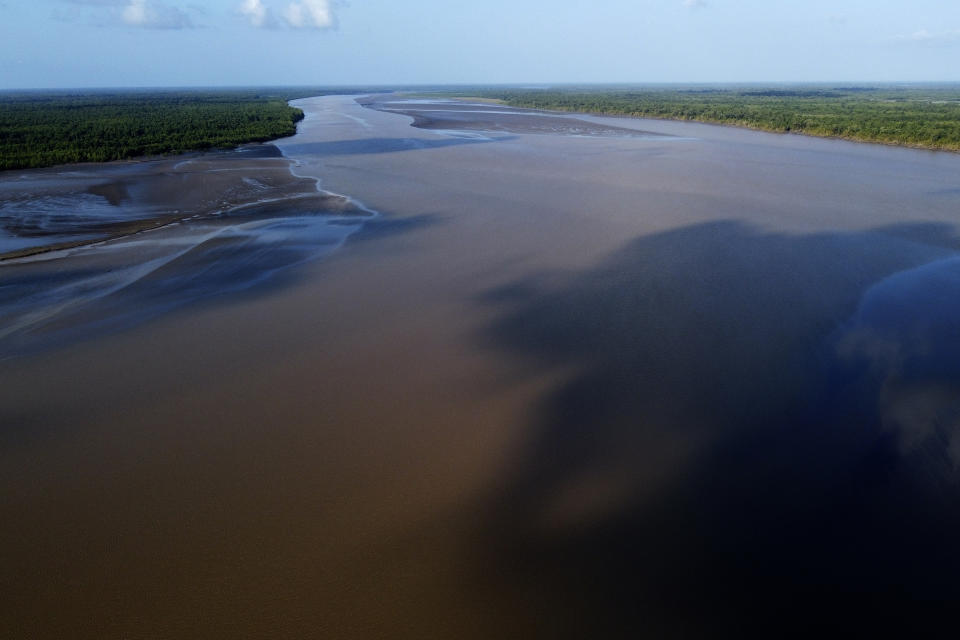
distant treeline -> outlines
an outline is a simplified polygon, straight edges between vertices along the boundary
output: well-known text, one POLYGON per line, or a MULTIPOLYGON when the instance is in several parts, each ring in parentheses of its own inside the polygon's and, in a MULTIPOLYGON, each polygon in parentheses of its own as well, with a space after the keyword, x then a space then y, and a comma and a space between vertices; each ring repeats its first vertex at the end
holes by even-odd
POLYGON ((326 89, 244 90, 155 90, 66 92, 0 92, 0 170, 39 167, 78 162, 102 162, 136 157, 215 148, 229 148, 243 143, 268 141, 296 133, 296 123, 304 118, 302 110, 288 106, 287 101, 295 98, 342 92, 326 89))
POLYGON ((629 89, 617 88, 573 88, 522 90, 506 88, 467 92, 471 95, 501 99, 511 106, 728 124, 778 132, 790 132, 935 149, 960 150, 960 85, 880 87, 834 87, 805 85, 793 87, 686 87, 629 89))

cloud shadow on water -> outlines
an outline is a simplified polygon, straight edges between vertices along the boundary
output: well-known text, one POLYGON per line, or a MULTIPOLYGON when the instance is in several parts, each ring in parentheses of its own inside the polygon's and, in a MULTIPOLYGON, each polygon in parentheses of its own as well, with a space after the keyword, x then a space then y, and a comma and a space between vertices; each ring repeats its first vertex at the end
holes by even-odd
POLYGON ((867 231, 788 236, 727 220, 637 238, 595 268, 513 283, 488 294, 482 302, 502 310, 502 316, 481 335, 481 343, 530 359, 536 370, 572 371, 571 378, 541 398, 523 454, 506 468, 485 520, 480 571, 496 590, 506 589, 527 606, 548 609, 542 628, 548 637, 779 637, 812 632, 930 631, 951 618, 960 593, 960 374, 960 261, 956 261, 954 229, 936 224, 894 226, 867 231))

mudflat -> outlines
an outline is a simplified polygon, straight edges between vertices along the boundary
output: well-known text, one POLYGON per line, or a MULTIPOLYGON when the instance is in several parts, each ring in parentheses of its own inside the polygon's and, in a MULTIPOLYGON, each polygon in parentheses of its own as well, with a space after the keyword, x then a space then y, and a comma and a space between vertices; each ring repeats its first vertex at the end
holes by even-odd
POLYGON ((335 249, 372 214, 348 198, 319 190, 316 178, 296 176, 289 161, 272 145, 246 145, 236 150, 146 160, 6 173, 0 180, 0 257, 3 267, 1 299, 0 350, 7 357, 50 348, 136 324, 177 308, 223 294, 248 290, 299 264, 335 249))
MULTIPOLYGON (((160 308, 100 332, 70 316, 48 316, 83 330, 0 361, 0 635, 15 637, 251 637, 296 638, 684 637, 791 633, 831 625, 855 631, 932 628, 953 614, 960 560, 954 541, 960 531, 960 340, 960 268, 958 156, 682 123, 582 117, 600 136, 569 126, 525 129, 522 122, 415 128, 437 104, 414 102, 380 112, 343 96, 296 101, 308 114, 297 135, 276 144, 296 170, 373 216, 323 226, 353 225, 320 259, 284 259, 263 283, 160 308)), ((178 276, 222 265, 216 243, 170 261, 178 276)), ((108 299, 111 318, 154 295, 154 287, 108 299)), ((268 234, 231 247, 229 265, 241 264, 268 234)), ((269 265, 296 243, 289 233, 269 248, 269 265)), ((100 298, 75 310, 103 317, 100 298)), ((68 256, 44 263, 59 271, 73 269, 68 256)), ((12 285, 15 272, 2 265, 0 284, 12 285)), ((248 273, 230 268, 209 285, 248 273)))
POLYGON ((49 169, 5 172, 0 178, 0 260, 9 260, 53 250, 73 247, 167 225, 177 221, 213 215, 244 205, 317 193, 314 180, 294 176, 289 170, 290 164, 273 145, 245 145, 237 150, 102 164, 79 164, 49 169))

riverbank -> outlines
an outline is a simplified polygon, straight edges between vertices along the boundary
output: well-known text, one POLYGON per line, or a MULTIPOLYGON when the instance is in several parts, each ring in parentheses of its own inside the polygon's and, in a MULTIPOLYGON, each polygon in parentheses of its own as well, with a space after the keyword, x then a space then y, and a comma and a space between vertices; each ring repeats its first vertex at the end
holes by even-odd
POLYGON ((960 152, 960 88, 956 85, 919 85, 835 87, 811 84, 772 87, 698 86, 662 88, 610 89, 601 88, 541 90, 490 90, 481 92, 481 96, 500 100, 509 106, 606 116, 619 116, 719 124, 775 133, 786 133, 941 151, 960 152))
POLYGON ((298 178, 291 173, 291 164, 273 144, 246 145, 237 150, 189 154, 169 157, 100 164, 80 164, 47 169, 0 173, 0 262, 105 241, 188 220, 212 216, 240 207, 266 201, 307 197, 322 200, 314 179, 298 178))
POLYGON ((272 145, 248 145, 235 150, 120 163, 94 164, 26 171, 0 176, 0 266, 0 359, 56 347, 99 334, 122 330, 191 304, 256 288, 303 263, 333 251, 376 214, 347 197, 320 190, 317 178, 295 175, 295 164, 272 145))

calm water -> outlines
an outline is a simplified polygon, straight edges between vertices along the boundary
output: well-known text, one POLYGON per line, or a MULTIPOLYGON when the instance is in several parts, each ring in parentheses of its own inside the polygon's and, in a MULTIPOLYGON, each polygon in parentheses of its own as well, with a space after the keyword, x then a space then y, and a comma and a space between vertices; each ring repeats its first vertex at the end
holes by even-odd
POLYGON ((585 193, 571 194, 600 225, 648 227, 588 269, 531 275, 488 291, 482 299, 503 314, 484 334, 483 344, 532 358, 547 370, 571 366, 578 374, 540 401, 534 434, 523 461, 509 466, 511 480, 490 511, 488 559, 505 583, 516 581, 543 594, 556 609, 576 600, 593 613, 551 633, 581 637, 788 635, 838 629, 855 634, 886 628, 944 633, 960 594, 960 340, 960 262, 956 224, 960 219, 960 157, 752 133, 725 128, 587 117, 574 126, 569 118, 478 107, 393 102, 376 107, 411 116, 424 129, 483 131, 507 158, 522 144, 531 164, 558 168, 585 193), (582 134, 610 139, 578 145, 561 139, 582 134), (507 133, 531 134, 515 143, 507 133))

